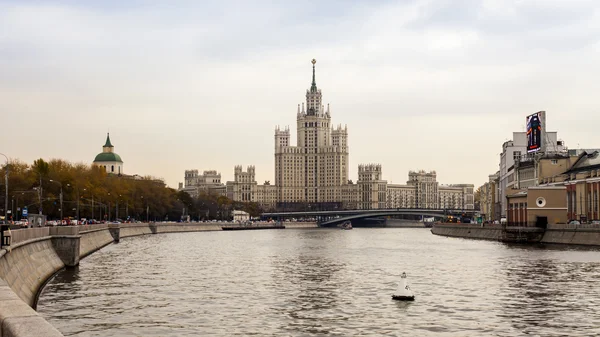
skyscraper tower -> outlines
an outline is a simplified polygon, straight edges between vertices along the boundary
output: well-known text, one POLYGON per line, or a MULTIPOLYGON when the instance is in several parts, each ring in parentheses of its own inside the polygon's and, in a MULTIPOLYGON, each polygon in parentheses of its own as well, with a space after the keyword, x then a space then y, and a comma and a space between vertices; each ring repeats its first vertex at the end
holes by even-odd
POLYGON ((312 59, 312 80, 311 87, 306 92, 306 104, 298 105, 297 118, 297 146, 289 146, 289 129, 287 128, 282 131, 278 126, 275 131, 275 183, 278 188, 278 201, 290 203, 300 202, 318 203, 325 202, 342 202, 342 186, 348 183, 348 161, 347 128, 340 125, 336 128, 332 127, 329 105, 325 108, 322 102, 322 95, 321 90, 317 88, 315 69, 316 60, 312 59))

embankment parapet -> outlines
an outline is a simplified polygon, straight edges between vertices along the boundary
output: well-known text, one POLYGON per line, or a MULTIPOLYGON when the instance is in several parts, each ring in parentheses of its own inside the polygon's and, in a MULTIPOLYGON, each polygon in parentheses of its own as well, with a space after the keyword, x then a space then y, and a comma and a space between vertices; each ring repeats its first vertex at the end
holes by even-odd
MULTIPOLYGON (((63 335, 34 311, 36 298, 46 281, 62 268, 77 265, 80 259, 123 237, 129 237, 150 234, 179 232, 220 231, 222 223, 193 223, 189 224, 173 223, 139 223, 135 224, 123 224, 47 227, 10 230, 12 241, 10 247, 0 247, 0 266, 0 337, 38 337, 42 336, 53 337, 63 335), (115 229, 118 233, 117 239, 113 236, 115 229)), ((317 227, 313 224, 299 224, 290 228, 317 227)), ((6 230, 5 235, 10 234, 6 230)))

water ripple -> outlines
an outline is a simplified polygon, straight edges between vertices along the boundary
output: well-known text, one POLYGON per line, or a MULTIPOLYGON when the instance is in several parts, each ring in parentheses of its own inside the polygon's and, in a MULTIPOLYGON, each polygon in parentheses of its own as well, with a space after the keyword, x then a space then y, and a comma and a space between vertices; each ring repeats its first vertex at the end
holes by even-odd
POLYGON ((562 246, 534 247, 440 237, 421 229, 358 229, 347 231, 314 229, 304 230, 191 233, 163 234, 124 239, 118 244, 108 246, 84 259, 78 268, 59 273, 45 288, 38 304, 38 311, 67 336, 401 336, 587 336, 600 335, 600 314, 596 309, 600 303, 600 253, 595 249, 576 249, 562 246), (402 271, 408 274, 417 300, 409 303, 392 301, 391 296, 402 271))

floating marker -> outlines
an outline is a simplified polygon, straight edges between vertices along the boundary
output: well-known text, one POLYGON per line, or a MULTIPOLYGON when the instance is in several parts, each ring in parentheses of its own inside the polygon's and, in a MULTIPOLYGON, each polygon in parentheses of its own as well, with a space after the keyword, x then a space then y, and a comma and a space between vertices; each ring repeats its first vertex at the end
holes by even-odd
POLYGON ((393 300, 406 301, 414 301, 414 296, 408 284, 407 280, 407 276, 405 272, 404 271, 401 275, 401 280, 399 284, 398 283, 398 288, 396 292, 392 297, 393 300))

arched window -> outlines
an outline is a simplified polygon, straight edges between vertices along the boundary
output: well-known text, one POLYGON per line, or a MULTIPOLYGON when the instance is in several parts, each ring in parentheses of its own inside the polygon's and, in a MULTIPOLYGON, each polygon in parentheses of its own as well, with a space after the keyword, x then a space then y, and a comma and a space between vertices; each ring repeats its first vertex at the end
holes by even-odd
POLYGON ((114 172, 114 165, 111 165, 111 172, 114 172))

